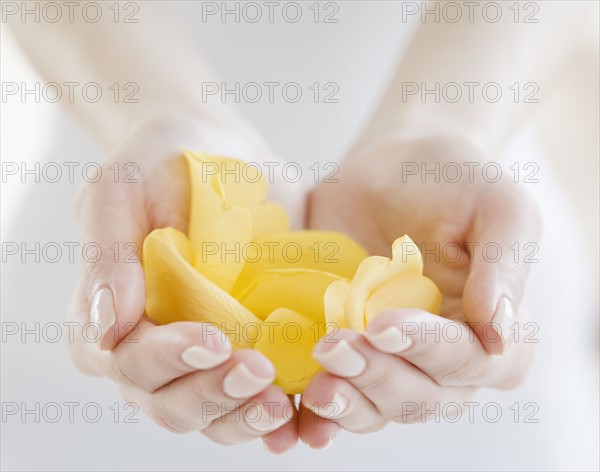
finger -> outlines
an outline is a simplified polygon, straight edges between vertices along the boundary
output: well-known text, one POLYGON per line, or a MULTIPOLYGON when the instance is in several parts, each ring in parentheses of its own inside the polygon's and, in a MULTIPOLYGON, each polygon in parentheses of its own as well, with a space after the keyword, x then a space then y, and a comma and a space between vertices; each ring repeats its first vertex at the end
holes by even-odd
POLYGON ((396 354, 417 367, 442 386, 459 385, 488 385, 492 376, 497 376, 498 366, 502 359, 489 355, 467 324, 454 321, 417 309, 386 310, 372 319, 366 328, 365 337, 373 347, 382 352, 396 354))
POLYGON ((346 430, 357 433, 367 433, 380 430, 387 424, 387 420, 382 416, 373 403, 347 381, 327 373, 323 372, 313 378, 302 395, 302 404, 320 417, 334 420, 346 430))
POLYGON ((487 193, 479 200, 474 217, 473 224, 465 239, 473 244, 469 249, 472 259, 470 271, 463 292, 463 309, 467 320, 488 352, 492 354, 504 354, 507 350, 512 338, 510 329, 514 322, 514 315, 520 305, 531 261, 531 255, 537 252, 540 227, 538 212, 532 200, 517 186, 502 186, 498 184, 497 191, 487 193))
POLYGON ((440 387, 428 376, 407 361, 394 355, 382 352, 372 347, 365 337, 355 332, 341 329, 329 338, 328 342, 319 342, 312 353, 323 367, 333 374, 344 378, 371 400, 384 417, 397 422, 409 422, 427 420, 426 411, 442 411, 447 403, 458 399, 463 401, 474 389, 470 387, 440 387), (339 342, 332 342, 335 338, 339 342))
POLYGON ((184 375, 200 370, 212 369, 226 362, 232 356, 232 346, 226 336, 210 324, 194 322, 178 322, 158 327, 143 317, 136 329, 111 351, 103 352, 96 349, 87 349, 90 358, 88 363, 95 366, 100 373, 120 383, 136 386, 149 391, 153 391, 184 375))
POLYGON ((290 402, 293 406, 293 417, 280 428, 263 436, 263 444, 266 451, 273 455, 280 455, 284 454, 293 448, 297 444, 299 437, 299 427, 298 429, 299 419, 298 410, 294 400, 294 395, 288 395, 290 402))
POLYGON ((149 222, 146 213, 141 182, 128 182, 114 178, 113 172, 105 166, 102 171, 100 180, 83 186, 78 197, 77 214, 81 227, 82 235, 84 283, 83 288, 88 304, 89 321, 96 324, 101 332, 99 345, 103 349, 110 349, 131 331, 144 312, 145 296, 145 287, 143 271, 139 259, 140 248, 145 236, 150 230, 149 222))
POLYGON ((294 420, 295 407, 285 393, 278 387, 270 385, 263 391, 242 405, 234 411, 227 413, 214 421, 201 432, 216 443, 223 445, 231 445, 250 441, 275 431, 294 420))
POLYGON ((86 326, 89 321, 89 303, 86 295, 81 287, 78 287, 68 306, 67 313, 66 322, 73 331, 69 336, 69 340, 68 344, 71 357, 77 368, 86 375, 92 375, 96 376, 100 375, 96 365, 92 362, 99 351, 97 344, 98 339, 94 336, 88 338, 86 326))
POLYGON ((335 420, 321 417, 308 408, 306 408, 301 402, 299 410, 299 421, 298 425, 299 437, 305 444, 314 449, 325 449, 331 446, 336 435, 339 431, 341 427, 335 420))
POLYGON ((226 336, 212 325, 194 322, 179 322, 157 327, 144 316, 140 321, 122 342, 112 351, 102 351, 97 348, 97 330, 89 329, 90 323, 78 321, 84 318, 87 304, 85 295, 79 290, 76 298, 70 305, 68 316, 69 322, 73 330, 69 345, 72 356, 77 366, 86 374, 107 376, 119 382, 152 391, 183 375, 201 369, 212 368, 226 361, 231 356, 231 346, 226 336))
POLYGON ((171 431, 181 433, 205 429, 214 420, 235 410, 248 400, 268 387, 274 380, 275 372, 271 363, 261 354, 252 350, 241 350, 234 353, 229 361, 211 370, 196 372, 177 379, 152 393, 133 387, 126 387, 123 393, 130 401, 135 402, 159 425, 171 431))

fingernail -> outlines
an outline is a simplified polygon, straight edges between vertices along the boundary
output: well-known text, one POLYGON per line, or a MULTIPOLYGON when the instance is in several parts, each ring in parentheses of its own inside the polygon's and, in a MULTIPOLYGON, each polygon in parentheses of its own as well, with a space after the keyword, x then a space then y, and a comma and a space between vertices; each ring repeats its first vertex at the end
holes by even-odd
POLYGON ((380 332, 376 333, 369 332, 368 327, 365 335, 368 340, 374 347, 383 352, 396 354, 406 350, 412 345, 412 339, 404 334, 397 326, 391 326, 380 332))
POLYGON ((247 410, 244 410, 246 415, 251 417, 246 417, 246 421, 250 427, 259 432, 273 431, 284 425, 286 422, 286 418, 278 418, 274 416, 272 411, 270 412, 265 409, 262 404, 255 404, 256 413, 248 415, 247 410))
POLYGON ((322 343, 317 345, 317 348, 313 351, 313 355, 319 363, 329 371, 334 374, 346 377, 354 377, 360 375, 364 370, 366 366, 366 361, 363 356, 356 351, 347 341, 342 339, 331 348, 324 352, 320 350, 329 345, 322 343))
POLYGON ((267 377, 257 375, 252 372, 244 363, 240 363, 230 370, 224 379, 223 384, 224 393, 233 398, 248 398, 260 392, 270 384, 273 380, 274 374, 267 377))
POLYGON ((317 415, 323 418, 330 419, 339 417, 346 409, 348 406, 348 401, 345 396, 341 395, 340 393, 336 392, 333 397, 329 402, 322 405, 316 403, 308 407, 317 415))
POLYGON ((314 449, 321 450, 325 450, 329 448, 332 444, 334 440, 334 437, 331 437, 328 441, 328 442, 321 446, 310 446, 314 449))
POLYGON ((90 315, 90 320, 92 324, 96 324, 100 330, 100 339, 98 340, 98 344, 102 350, 102 341, 110 329, 116 322, 116 312, 114 304, 114 298, 112 290, 105 286, 96 292, 92 300, 90 315))
POLYGON ((271 449, 266 439, 263 439, 263 445, 265 450, 271 455, 276 456, 280 456, 285 454, 291 449, 285 449, 287 450, 281 452, 277 452, 271 449))
POLYGON ((231 355, 230 349, 225 352, 216 352, 200 345, 195 345, 187 348, 182 352, 181 357, 184 363, 195 369, 201 369, 201 370, 214 368, 227 360, 231 355))
POLYGON ((492 319, 493 327, 499 337, 502 341, 502 350, 499 354, 503 355, 507 351, 512 341, 512 336, 511 327, 513 323, 514 315, 514 310, 511 302, 505 297, 501 297, 498 302, 496 310, 492 319))

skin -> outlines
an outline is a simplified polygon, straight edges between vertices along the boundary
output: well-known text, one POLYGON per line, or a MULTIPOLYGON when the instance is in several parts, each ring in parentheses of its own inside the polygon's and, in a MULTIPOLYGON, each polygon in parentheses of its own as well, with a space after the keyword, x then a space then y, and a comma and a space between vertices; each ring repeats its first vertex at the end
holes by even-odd
MULTIPOLYGON (((537 242, 539 235, 538 211, 532 200, 516 185, 508 180, 490 184, 480 177, 471 182, 466 175, 458 182, 436 181, 430 176, 423 184, 420 175, 405 177, 407 183, 402 183, 403 162, 485 162, 486 158, 477 148, 461 139, 444 136, 413 138, 392 135, 384 137, 350 156, 339 173, 339 184, 322 183, 312 192, 310 200, 309 225, 313 228, 342 231, 354 237, 372 253, 389 256, 391 244, 399 235, 408 234, 421 247, 433 249, 437 242, 463 248, 461 260, 446 260, 441 253, 425 255, 424 273, 437 284, 443 295, 441 317, 415 309, 393 310, 378 314, 368 325, 365 335, 340 329, 325 343, 321 341, 314 351, 328 351, 335 345, 335 340, 347 340, 366 360, 367 367, 360 375, 349 377, 340 375, 339 363, 327 363, 326 371, 314 378, 302 397, 303 406, 329 404, 337 393, 348 399, 348 408, 333 419, 338 426, 353 432, 364 433, 379 430, 390 420, 405 423, 422 421, 425 417, 422 411, 409 414, 401 405, 425 403, 430 411, 435 403, 467 402, 476 387, 513 388, 523 379, 530 361, 533 344, 520 342, 507 346, 510 339, 523 339, 524 331, 518 338, 505 329, 506 341, 480 329, 490 323, 499 297, 507 297, 516 308, 515 327, 521 331, 528 320, 528 310, 521 301, 529 266, 521 261, 515 265, 509 246, 514 243, 537 242), (419 327, 418 333, 406 335, 412 342, 408 348, 397 354, 384 352, 368 341, 369 333, 379 333, 393 325, 401 330, 409 322, 419 327), (475 246, 468 250, 467 242, 492 242, 501 246, 503 255, 496 263, 485 259, 475 246), (457 332, 458 343, 443 334, 438 339, 420 335, 437 329, 441 333, 457 332)), ((320 432, 320 425, 299 430, 301 439, 308 443, 326 441, 338 431, 330 423, 320 432)))
MULTIPOLYGON (((116 262, 108 247, 116 241, 141 243, 151 229, 168 225, 186 232, 189 192, 187 168, 173 143, 191 140, 189 145, 222 148, 232 144, 230 139, 212 143, 200 141, 204 127, 195 120, 169 120, 143 123, 107 161, 124 163, 151 150, 140 169, 140 182, 128 184, 107 179, 83 187, 76 203, 85 241, 100 242, 107 257, 97 263, 84 265, 82 281, 69 312, 69 319, 83 326, 88 320, 92 295, 101 287, 110 287, 115 295, 118 317, 117 326, 104 337, 101 347, 83 341, 72 344, 74 360, 85 373, 108 376, 121 384, 125 399, 137 402, 159 425, 176 432, 200 431, 218 443, 229 444, 262 437, 273 453, 287 452, 299 438, 316 449, 327 445, 340 427, 355 432, 376 431, 390 420, 407 421, 404 412, 395 410, 389 398, 402 398, 404 402, 467 401, 475 386, 512 387, 523 377, 530 359, 530 344, 514 344, 503 357, 490 354, 499 350, 494 343, 480 343, 481 332, 470 333, 460 321, 489 322, 497 299, 504 294, 519 304, 528 266, 515 266, 509 258, 493 264, 477 260, 470 264, 468 255, 458 262, 425 263, 425 273, 437 283, 445 297, 442 312, 462 333, 463 344, 423 342, 415 335, 412 347, 399 356, 379 351, 361 334, 341 330, 332 339, 347 339, 367 360, 368 367, 358 378, 337 377, 334 365, 314 379, 306 390, 299 409, 284 426, 264 435, 226 411, 214 418, 205 418, 196 405, 206 402, 222 403, 227 397, 222 388, 223 374, 241 360, 259 372, 269 370, 269 362, 255 351, 237 351, 224 364, 203 372, 188 368, 181 360, 182 351, 204 338, 202 323, 177 323, 157 327, 144 317, 144 282, 140 264, 116 262), (309 405, 329 403, 337 391, 350 401, 341 418, 317 418, 309 405), (106 207, 121 210, 108 216, 113 224, 105 225, 106 207), (382 382, 378 380, 388 371, 398 372, 382 382), (127 342, 127 326, 137 342, 127 342), (199 384, 202 392, 214 392, 198 397, 199 384), (115 216, 122 218, 115 226, 115 216)), ((508 255, 513 241, 536 241, 539 233, 535 206, 508 181, 491 184, 483 181, 425 185, 416 177, 399 186, 402 163, 425 158, 429 163, 441 156, 449 162, 483 160, 484 156, 473 146, 453 137, 408 139, 392 136, 363 148, 369 156, 351 155, 342 167, 336 185, 322 183, 311 193, 308 220, 309 228, 341 230, 355 238, 373 254, 387 254, 396 235, 407 233, 418 243, 481 241, 499 242, 508 255), (446 211, 461 206, 463 211, 446 211)), ((383 313, 370 323, 369 330, 380 331, 393 324, 417 320, 433 326, 443 321, 435 315, 407 310, 393 314, 383 313)), ((279 388, 271 386, 240 402, 275 402, 281 416, 291 401, 279 388)), ((526 321, 526 310, 519 309, 515 320, 526 321)), ((409 421, 421 421, 416 414, 409 421)))
MULTIPOLYGON (((504 256, 496 265, 483 262, 476 252, 454 262, 425 260, 425 273, 436 282, 444 294, 442 317, 412 310, 380 313, 367 328, 376 331, 416 319, 430 325, 453 323, 469 342, 452 345, 415 338, 409 348, 395 355, 377 350, 364 335, 343 331, 335 333, 336 340, 346 339, 366 360, 366 370, 353 377, 336 376, 336 365, 330 365, 309 384, 299 408, 281 428, 260 432, 223 410, 206 419, 196 405, 206 402, 232 402, 221 388, 225 374, 241 361, 254 372, 270 375, 270 363, 258 353, 240 350, 212 369, 192 369, 181 361, 182 351, 203 339, 205 325, 176 322, 168 326, 155 326, 144 317, 145 287, 139 259, 130 263, 114 262, 111 244, 140 243, 153 228, 167 226, 187 230, 189 192, 187 170, 179 153, 180 145, 257 162, 277 160, 263 138, 228 105, 203 103, 198 82, 217 80, 161 1, 141 8, 135 29, 102 21, 90 28, 83 22, 51 24, 19 21, 17 16, 7 20, 24 51, 47 81, 66 82, 78 77, 90 77, 102 84, 138 82, 144 98, 136 106, 107 100, 95 105, 79 100, 66 104, 106 149, 105 176, 98 183, 83 186, 76 203, 83 243, 93 240, 104 249, 101 261, 84 265, 67 317, 81 326, 90 320, 91 302, 98 289, 109 288, 115 296, 116 324, 99 345, 85 341, 80 332, 71 347, 75 363, 85 374, 107 376, 120 385, 126 399, 138 402, 157 424, 175 432, 199 431, 219 444, 233 444, 261 437, 270 453, 285 453, 300 439, 313 448, 325 447, 340 428, 363 433, 380 429, 389 421, 422 421, 420 412, 404 415, 394 399, 431 403, 467 399, 477 387, 511 388, 522 379, 530 358, 530 346, 520 343, 489 342, 478 327, 472 330, 462 322, 489 323, 501 295, 509 298, 521 327, 529 317, 523 300, 528 267, 504 256), (339 418, 319 418, 308 406, 329 403, 337 391, 347 398, 348 406, 339 418), (139 165, 138 183, 113 182, 109 167, 116 162, 122 165, 133 161, 139 165), (153 54, 138 55, 138 50, 150 50, 153 54), (184 63, 186 74, 176 73, 184 63)), ((347 232, 373 253, 389 256, 390 243, 406 232, 419 244, 497 241, 508 256, 511 243, 537 241, 539 229, 537 210, 519 187, 507 182, 422 183, 415 177, 400 185, 404 162, 484 162, 498 155, 512 132, 525 122, 533 108, 521 103, 436 103, 402 99, 403 82, 447 82, 489 81, 511 84, 516 70, 521 77, 537 79, 549 92, 556 70, 584 39, 570 22, 591 16, 574 9, 561 9, 558 2, 545 2, 540 23, 533 26, 511 22, 459 24, 429 22, 422 24, 369 122, 342 163, 338 184, 320 184, 310 195, 306 209, 306 189, 276 183, 269 198, 285 205, 296 227, 327 228, 347 232)), ((276 416, 291 402, 280 390, 270 384, 237 402, 277 403, 276 416)), ((221 352, 229 348, 212 339, 204 347, 221 352)))
MULTIPOLYGON (((102 180, 83 186, 77 198, 77 217, 82 229, 83 240, 96 242, 102 249, 102 257, 98 262, 83 263, 81 281, 68 312, 68 319, 77 323, 75 342, 70 344, 73 357, 78 367, 87 374, 106 376, 118 383, 125 399, 138 404, 158 425, 177 433, 198 431, 219 444, 229 445, 262 437, 274 453, 287 451, 298 441, 296 408, 280 388, 268 384, 274 380, 274 370, 270 362, 261 354, 252 350, 243 350, 232 353, 230 344, 223 345, 224 338, 215 334, 207 337, 207 326, 203 323, 180 322, 158 327, 144 316, 145 282, 139 258, 129 263, 124 258, 116 260, 109 247, 117 242, 120 248, 133 241, 140 249, 146 235, 154 228, 171 226, 185 232, 188 225, 190 187, 187 166, 178 149, 182 142, 195 149, 218 150, 222 153, 234 153, 243 148, 247 161, 253 161, 260 155, 276 161, 269 151, 243 139, 212 122, 202 122, 184 117, 168 118, 141 122, 117 149, 106 159, 102 180), (81 329, 89 322, 92 297, 101 288, 109 288, 114 295, 117 321, 98 344, 86 341, 81 329), (268 382, 258 391, 249 390, 244 398, 230 398, 223 389, 223 377, 241 361, 254 373, 269 378, 268 382), (229 352, 229 356, 222 364, 207 370, 195 369, 184 363, 181 356, 186 348, 200 344, 212 352, 229 352), (256 431, 243 414, 247 405, 261 404, 273 418, 271 427, 266 431, 256 431), (136 182, 128 183, 121 179, 117 183, 108 168, 116 162, 121 166, 132 161, 140 164, 136 182), (219 405, 218 411, 208 416, 201 405, 219 405), (286 424, 280 427, 275 418, 286 418, 286 424)), ((280 185, 275 184, 271 189, 276 200, 280 185)), ((299 201, 291 206, 303 207, 299 201)))

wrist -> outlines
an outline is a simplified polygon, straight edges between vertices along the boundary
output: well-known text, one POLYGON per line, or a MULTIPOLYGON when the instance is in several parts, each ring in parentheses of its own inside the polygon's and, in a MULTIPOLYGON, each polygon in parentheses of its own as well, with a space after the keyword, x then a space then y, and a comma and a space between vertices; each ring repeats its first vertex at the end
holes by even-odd
MULTIPOLYGON (((287 182, 281 172, 269 172, 269 166, 277 165, 279 169, 285 161, 275 154, 261 136, 237 116, 225 114, 197 114, 179 113, 175 114, 163 113, 144 117, 131 123, 130 128, 122 144, 127 147, 132 141, 143 143, 140 147, 152 151, 144 154, 135 153, 138 159, 145 159, 146 168, 153 167, 153 156, 177 155, 181 153, 181 148, 187 148, 195 151, 239 159, 261 169, 264 177, 269 183, 269 199, 284 206, 288 214, 292 229, 299 229, 305 226, 305 216, 308 187, 305 181, 287 182)), ((163 159, 158 159, 155 164, 159 166, 163 166, 163 159)))
MULTIPOLYGON (((434 145, 441 151, 434 153, 424 153, 420 156, 426 161, 428 157, 434 157, 438 160, 444 158, 445 154, 442 149, 463 149, 465 161, 487 162, 497 153, 481 134, 467 131, 459 126, 455 126, 445 123, 430 123, 421 126, 416 122, 409 122, 403 123, 397 122, 392 125, 367 129, 352 146, 346 159, 363 158, 365 154, 377 153, 380 149, 392 143, 408 145, 415 145, 418 149, 424 144, 434 145)), ((456 151, 451 154, 456 156, 456 151)))
POLYGON ((162 150, 170 152, 179 152, 183 146, 197 151, 236 158, 250 162, 253 161, 260 162, 268 160, 276 160, 266 142, 251 128, 242 120, 233 114, 217 113, 193 112, 185 110, 178 110, 172 112, 166 111, 145 114, 141 116, 132 116, 119 134, 110 145, 110 149, 126 143, 132 139, 145 139, 152 142, 162 150))
POLYGON ((420 139, 430 137, 448 137, 470 143, 487 154, 498 154, 508 136, 508 131, 499 117, 492 113, 484 116, 476 112, 470 114, 438 105, 436 106, 423 104, 419 106, 407 106, 402 109, 386 107, 377 110, 355 143, 352 149, 364 148, 391 135, 399 139, 420 139))

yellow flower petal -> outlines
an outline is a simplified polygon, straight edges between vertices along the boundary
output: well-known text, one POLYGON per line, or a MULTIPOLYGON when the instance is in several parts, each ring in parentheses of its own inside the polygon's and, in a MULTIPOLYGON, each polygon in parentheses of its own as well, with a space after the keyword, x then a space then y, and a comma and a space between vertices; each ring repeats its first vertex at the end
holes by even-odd
POLYGON ((268 190, 268 182, 261 173, 261 169, 257 166, 240 160, 215 155, 201 154, 205 159, 209 159, 219 167, 219 177, 230 205, 239 205, 249 210, 252 216, 253 230, 252 238, 255 239, 270 234, 289 231, 289 221, 286 211, 281 205, 267 200, 268 190))
POLYGON ((276 372, 275 384, 279 386, 288 394, 294 394, 302 392, 310 380, 321 367, 312 356, 312 351, 316 343, 325 333, 324 325, 286 308, 279 308, 269 315, 265 321, 262 336, 256 341, 255 349, 264 354, 274 365, 276 372))
POLYGON ((228 204, 223 186, 220 182, 218 173, 213 175, 207 165, 211 163, 201 159, 194 153, 184 150, 184 154, 187 159, 190 175, 191 197, 190 221, 188 235, 195 254, 193 266, 206 277, 228 293, 242 270, 244 262, 241 256, 242 248, 249 243, 252 237, 252 216, 248 210, 239 206, 232 206, 228 204))
POLYGON ((284 208, 280 205, 267 200, 268 190, 268 184, 265 178, 260 173, 260 168, 240 160, 214 155, 183 150, 185 156, 201 166, 203 178, 201 182, 205 183, 210 179, 214 187, 219 189, 227 206, 239 206, 248 210, 251 214, 252 226, 252 240, 269 234, 289 231, 289 221, 284 208))
POLYGON ((264 319, 278 308, 283 307, 300 313, 310 319, 323 323, 325 318, 324 311, 324 295, 327 288, 332 282, 340 280, 340 276, 312 269, 272 269, 263 272, 238 295, 237 299, 247 308, 260 318, 264 319))
POLYGON ((366 251, 352 239, 340 233, 323 231, 290 232, 287 215, 282 207, 267 200, 267 183, 257 170, 242 161, 185 150, 191 185, 191 206, 189 238, 173 228, 154 230, 144 241, 142 257, 147 289, 147 315, 158 323, 187 320, 212 323, 227 334, 236 348, 255 348, 269 358, 276 368, 276 383, 290 394, 300 393, 321 366, 311 357, 314 345, 328 331, 347 327, 361 332, 374 315, 387 308, 417 307, 432 312, 439 311, 442 296, 434 283, 422 275, 423 265, 418 247, 406 236, 395 241, 392 247, 393 258, 367 257, 366 251))
POLYGON ((376 315, 385 309, 398 308, 418 308, 434 314, 438 314, 441 306, 441 294, 435 283, 425 276, 421 276, 411 275, 392 279, 374 291, 372 295, 368 298, 366 305, 365 313, 367 324, 376 315))
POLYGON ((251 250, 245 255, 246 263, 231 293, 236 297, 265 270, 272 269, 298 268, 318 270, 351 279, 360 263, 367 255, 366 251, 357 243, 347 236, 341 233, 326 231, 298 231, 268 235, 253 241, 251 250))
POLYGON ((287 214, 283 206, 273 202, 265 201, 264 202, 248 203, 243 206, 252 214, 252 227, 253 231, 252 235, 252 239, 262 238, 270 234, 274 234, 284 232, 288 232, 290 228, 287 214))
POLYGON ((223 211, 221 215, 215 219, 209 230, 203 232, 204 239, 195 248, 195 268, 206 277, 226 292, 231 290, 244 265, 243 252, 244 247, 251 241, 251 217, 246 209, 239 207, 233 207, 223 211))
POLYGON ((371 256, 361 262, 351 283, 351 289, 345 306, 347 327, 360 332, 364 332, 365 320, 365 309, 368 298, 376 289, 391 279, 411 275, 418 276, 422 274, 423 265, 419 248, 409 237, 405 235, 394 242, 392 246, 393 260, 380 256, 371 256))
POLYGON ((212 323, 227 334, 235 348, 251 348, 260 334, 261 321, 228 294, 197 271, 193 266, 192 248, 186 236, 178 230, 171 228, 153 230, 146 238, 143 245, 142 261, 146 280, 146 312, 149 318, 160 324, 164 324, 177 321, 195 321, 212 323))
POLYGON ((350 282, 346 279, 341 279, 330 284, 325 293, 324 301, 327 333, 329 334, 337 330, 346 328, 345 303, 349 295, 351 286, 350 282))
POLYGON ((212 154, 188 151, 198 160, 205 162, 206 173, 217 176, 222 185, 227 196, 228 202, 233 205, 239 205, 244 206, 249 203, 265 202, 268 192, 268 184, 265 178, 261 175, 260 168, 255 165, 236 159, 212 154))

